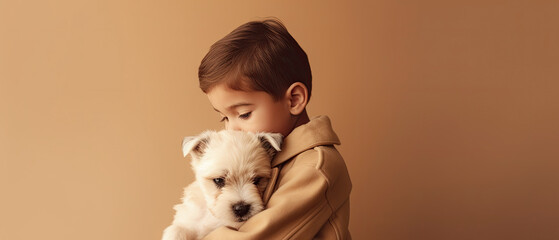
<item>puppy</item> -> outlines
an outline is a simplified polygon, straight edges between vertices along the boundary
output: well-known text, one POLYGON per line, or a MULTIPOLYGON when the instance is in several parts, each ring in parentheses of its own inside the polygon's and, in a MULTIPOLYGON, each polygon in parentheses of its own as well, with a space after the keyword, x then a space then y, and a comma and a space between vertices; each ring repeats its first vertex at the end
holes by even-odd
POLYGON ((281 134, 271 133, 255 133, 227 130, 217 131, 206 131, 195 137, 186 137, 183 141, 183 152, 184 156, 191 154, 191 165, 195 174, 195 181, 185 188, 182 203, 174 206, 176 212, 172 224, 164 230, 162 240, 183 240, 200 239, 216 228, 226 226, 237 229, 252 216, 263 210, 264 206, 262 196, 271 174, 271 160, 276 152, 280 150, 282 139, 281 134))

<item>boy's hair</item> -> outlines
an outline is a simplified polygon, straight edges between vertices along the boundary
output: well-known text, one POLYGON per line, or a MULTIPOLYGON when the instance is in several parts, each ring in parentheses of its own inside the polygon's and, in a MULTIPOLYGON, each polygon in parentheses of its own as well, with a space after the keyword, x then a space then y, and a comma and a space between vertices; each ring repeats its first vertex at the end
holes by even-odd
POLYGON ((209 51, 201 62, 199 69, 199 81, 201 90, 206 93, 214 86, 220 83, 224 83, 231 89, 243 91, 263 91, 273 96, 275 100, 281 99, 291 84, 298 82, 304 83, 308 90, 308 98, 310 99, 312 84, 312 78, 310 66, 307 55, 279 20, 273 19, 268 19, 263 21, 252 21, 242 25, 212 45, 209 51))

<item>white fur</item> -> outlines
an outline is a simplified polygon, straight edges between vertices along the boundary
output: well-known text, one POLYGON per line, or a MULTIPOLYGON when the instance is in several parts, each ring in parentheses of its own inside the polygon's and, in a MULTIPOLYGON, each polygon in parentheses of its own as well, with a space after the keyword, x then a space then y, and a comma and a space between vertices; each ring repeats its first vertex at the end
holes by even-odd
POLYGON ((164 230, 162 240, 183 240, 200 239, 218 227, 224 226, 238 228, 248 219, 264 209, 264 204, 261 198, 271 173, 270 163, 274 153, 280 150, 282 135, 273 133, 252 133, 237 131, 223 130, 218 132, 212 131, 206 131, 195 137, 186 137, 183 142, 183 152, 184 156, 191 154, 191 164, 196 176, 196 180, 184 189, 184 195, 182 199, 182 203, 174 206, 176 213, 172 224, 164 230), (239 216, 233 210, 235 205, 250 205, 245 215, 239 216), (225 183, 221 188, 213 181, 218 178, 223 178, 225 183), (258 185, 254 184, 255 177, 261 179, 258 185))

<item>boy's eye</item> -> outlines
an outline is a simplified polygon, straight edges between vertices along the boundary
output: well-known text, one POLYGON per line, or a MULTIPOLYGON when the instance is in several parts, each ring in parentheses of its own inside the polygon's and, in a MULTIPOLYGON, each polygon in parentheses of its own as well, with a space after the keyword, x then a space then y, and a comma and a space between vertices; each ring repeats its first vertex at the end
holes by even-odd
POLYGON ((250 112, 243 114, 239 115, 239 118, 244 119, 248 119, 250 116, 252 112, 250 112))
POLYGON ((223 117, 220 121, 221 122, 227 121, 228 120, 227 117, 223 117))

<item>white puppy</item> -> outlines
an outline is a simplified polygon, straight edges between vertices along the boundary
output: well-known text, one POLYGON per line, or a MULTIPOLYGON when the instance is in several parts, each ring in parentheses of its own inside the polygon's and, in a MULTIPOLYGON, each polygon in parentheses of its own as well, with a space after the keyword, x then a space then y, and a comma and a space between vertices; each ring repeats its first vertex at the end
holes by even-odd
POLYGON ((252 133, 239 131, 223 130, 218 132, 214 131, 207 131, 195 137, 186 137, 183 142, 183 152, 184 156, 191 154, 191 164, 194 171, 196 180, 184 189, 183 203, 173 206, 176 211, 173 223, 163 231, 163 240, 183 240, 200 239, 216 228, 223 226, 238 228, 252 216, 263 210, 264 206, 262 196, 271 173, 271 160, 275 153, 280 150, 282 138, 281 134, 271 133, 252 133))

